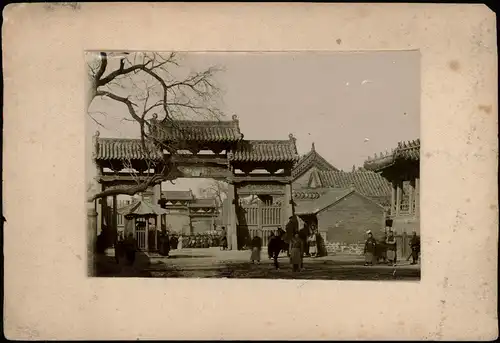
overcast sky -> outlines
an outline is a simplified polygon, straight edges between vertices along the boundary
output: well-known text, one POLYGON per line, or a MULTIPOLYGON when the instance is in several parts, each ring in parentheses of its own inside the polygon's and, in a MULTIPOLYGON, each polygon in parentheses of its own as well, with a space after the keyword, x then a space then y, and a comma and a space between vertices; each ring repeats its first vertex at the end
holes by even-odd
MULTIPOLYGON (((309 151, 313 142, 322 156, 339 169, 350 170, 353 165, 361 166, 368 156, 396 147, 398 141, 420 138, 420 55, 418 51, 394 51, 390 52, 359 52, 355 53, 321 52, 245 53, 190 53, 183 56, 181 63, 195 71, 215 65, 223 66, 225 71, 216 75, 216 80, 223 91, 223 103, 220 108, 230 117, 233 113, 238 115, 241 129, 247 139, 287 139, 290 132, 296 137, 299 153, 303 154, 309 151)), ((91 137, 96 130, 100 131, 102 137, 138 137, 137 124, 121 121, 128 113, 124 105, 96 99, 90 108, 94 111, 104 111, 108 115, 95 117, 107 128, 103 129, 88 118, 87 148, 91 149, 91 137)), ((178 180, 176 187, 169 184, 168 189, 198 189, 204 180, 178 180)), ((93 167, 88 163, 88 175, 93 175, 93 167)))

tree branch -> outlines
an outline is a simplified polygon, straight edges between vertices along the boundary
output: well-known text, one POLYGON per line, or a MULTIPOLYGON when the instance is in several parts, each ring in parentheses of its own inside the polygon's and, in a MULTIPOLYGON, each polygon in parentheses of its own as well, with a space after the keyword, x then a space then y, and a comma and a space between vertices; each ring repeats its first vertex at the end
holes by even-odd
POLYGON ((92 202, 99 198, 103 198, 108 196, 121 195, 127 195, 132 196, 138 193, 144 192, 151 186, 153 186, 164 181, 165 178, 164 175, 158 175, 158 174, 144 182, 140 184, 132 186, 127 186, 112 188, 103 191, 92 196, 87 199, 88 202, 92 202))

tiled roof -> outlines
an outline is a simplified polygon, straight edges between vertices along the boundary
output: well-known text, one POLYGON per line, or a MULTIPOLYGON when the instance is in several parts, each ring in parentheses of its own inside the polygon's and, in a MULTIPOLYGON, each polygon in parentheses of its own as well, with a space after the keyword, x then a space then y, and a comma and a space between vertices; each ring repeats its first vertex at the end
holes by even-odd
MULTIPOLYGON (((143 160, 145 155, 142 144, 140 139, 107 138, 100 138, 96 137, 95 146, 95 160, 143 160)), ((151 160, 160 161, 164 158, 162 152, 155 147, 151 142, 147 141, 145 143, 151 160)))
POLYGON ((236 149, 232 153, 228 155, 230 161, 245 162, 293 162, 298 160, 298 155, 295 143, 295 140, 292 135, 289 140, 247 140, 238 142, 236 149))
POLYGON ((293 199, 296 199, 297 201, 308 200, 313 200, 317 199, 321 197, 321 193, 320 192, 310 191, 301 190, 299 191, 293 191, 293 199))
POLYGON ((189 207, 217 207, 217 204, 215 199, 211 198, 197 198, 199 199, 194 199, 194 201, 189 204, 189 207))
POLYGON ((146 201, 141 200, 132 203, 121 208, 116 211, 121 214, 126 216, 130 215, 137 216, 151 216, 164 214, 168 213, 158 205, 152 204, 146 201))
POLYGON ((222 121, 218 120, 208 121, 177 120, 155 125, 152 130, 157 139, 164 141, 176 142, 187 141, 210 142, 235 142, 240 140, 244 137, 239 128, 239 122, 234 115, 232 121, 222 121))
POLYGON ((360 193, 368 197, 377 197, 390 196, 391 192, 391 185, 387 180, 377 173, 370 171, 356 171, 352 172, 336 171, 315 171, 314 173, 320 182, 320 187, 345 188, 352 187, 360 193))
POLYGON ((303 200, 295 199, 296 207, 295 213, 298 215, 316 214, 331 205, 342 199, 353 192, 355 191, 351 188, 330 188, 330 189, 322 193, 320 197, 314 200, 303 200))
POLYGON ((193 200, 194 198, 192 191, 188 190, 189 191, 162 191, 162 193, 163 197, 167 200, 193 200))
POLYGON ((316 151, 314 142, 310 151, 306 154, 301 156, 297 163, 294 167, 292 171, 292 177, 297 178, 313 166, 314 166, 320 170, 331 170, 336 171, 338 169, 332 165, 325 159, 316 151))
POLYGON ((406 142, 399 142, 397 147, 390 152, 381 153, 380 155, 375 154, 374 158, 369 158, 364 164, 364 168, 374 171, 378 171, 382 169, 386 168, 392 165, 399 160, 416 161, 420 161, 420 138, 415 140, 406 142))

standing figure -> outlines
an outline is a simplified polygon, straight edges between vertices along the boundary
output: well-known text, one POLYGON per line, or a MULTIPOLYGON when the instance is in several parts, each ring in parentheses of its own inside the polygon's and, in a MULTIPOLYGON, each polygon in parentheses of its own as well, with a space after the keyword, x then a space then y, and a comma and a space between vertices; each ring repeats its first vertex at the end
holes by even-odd
POLYGON ((418 259, 420 251, 420 239, 417 235, 415 231, 413 231, 412 236, 410 243, 411 250, 412 250, 411 254, 412 260, 411 264, 413 265, 418 263, 418 259))
POLYGON ((299 271, 299 268, 302 267, 304 249, 303 242, 300 238, 298 232, 297 232, 292 239, 290 245, 291 246, 290 253, 290 263, 291 263, 293 267, 293 271, 295 272, 299 271))
POLYGON ((255 236, 254 236, 251 242, 252 253, 251 254, 251 258, 252 263, 255 263, 256 260, 258 264, 259 262, 260 264, 260 258, 261 252, 262 242, 261 238, 257 235, 255 236))
POLYGON ((178 240, 177 249, 182 249, 183 247, 184 242, 184 238, 182 234, 182 232, 179 236, 178 240))
POLYGON ((268 252, 270 256, 273 260, 276 270, 279 270, 279 263, 278 258, 282 248, 282 243, 281 238, 271 233, 271 235, 268 246, 268 252))
POLYGON ((273 257, 273 255, 271 247, 272 246, 271 244, 272 242, 276 237, 274 233, 275 232, 271 232, 269 237, 268 246, 268 255, 269 259, 272 259, 273 257))
POLYGON ((133 265, 135 261, 135 256, 137 248, 137 244, 135 238, 133 237, 133 233, 129 233, 127 237, 124 241, 124 248, 127 261, 129 265, 133 265))
POLYGON ((227 235, 225 227, 222 227, 221 237, 220 242, 220 246, 221 250, 227 250, 228 246, 227 235))
POLYGON ((396 265, 396 239, 392 230, 390 230, 385 242, 386 246, 386 254, 387 262, 390 264, 396 265))
POLYGON ((373 236, 372 232, 369 230, 368 232, 367 230, 368 237, 365 243, 364 251, 365 259, 365 266, 372 265, 375 257, 376 247, 376 241, 373 236))
POLYGON ((308 237, 308 241, 307 243, 309 247, 309 251, 310 255, 316 257, 318 252, 317 247, 316 233, 315 230, 313 232, 312 230, 310 234, 308 237))
POLYGON ((304 247, 304 255, 306 256, 310 256, 309 249, 308 239, 309 233, 309 229, 307 225, 308 224, 304 224, 303 228, 299 230, 299 236, 303 243, 304 247))

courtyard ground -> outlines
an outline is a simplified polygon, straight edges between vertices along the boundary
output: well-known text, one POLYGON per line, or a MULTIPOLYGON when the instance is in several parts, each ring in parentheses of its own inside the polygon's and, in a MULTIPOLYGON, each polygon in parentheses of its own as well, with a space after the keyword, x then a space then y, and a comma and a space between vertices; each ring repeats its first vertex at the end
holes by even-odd
POLYGON ((262 259, 260 264, 253 264, 249 261, 250 251, 222 251, 218 248, 208 248, 206 249, 184 249, 171 251, 169 258, 154 254, 138 253, 134 266, 128 266, 124 263, 117 264, 112 256, 102 256, 98 259, 97 276, 120 277, 158 277, 181 278, 250 278, 285 279, 351 280, 389 280, 416 281, 420 280, 420 265, 411 265, 405 261, 400 261, 396 267, 382 265, 364 266, 364 256, 342 255, 331 255, 320 258, 304 258, 304 270, 295 274, 285 254, 279 258, 281 270, 275 270, 272 261, 268 259, 265 248, 262 252, 262 259))

